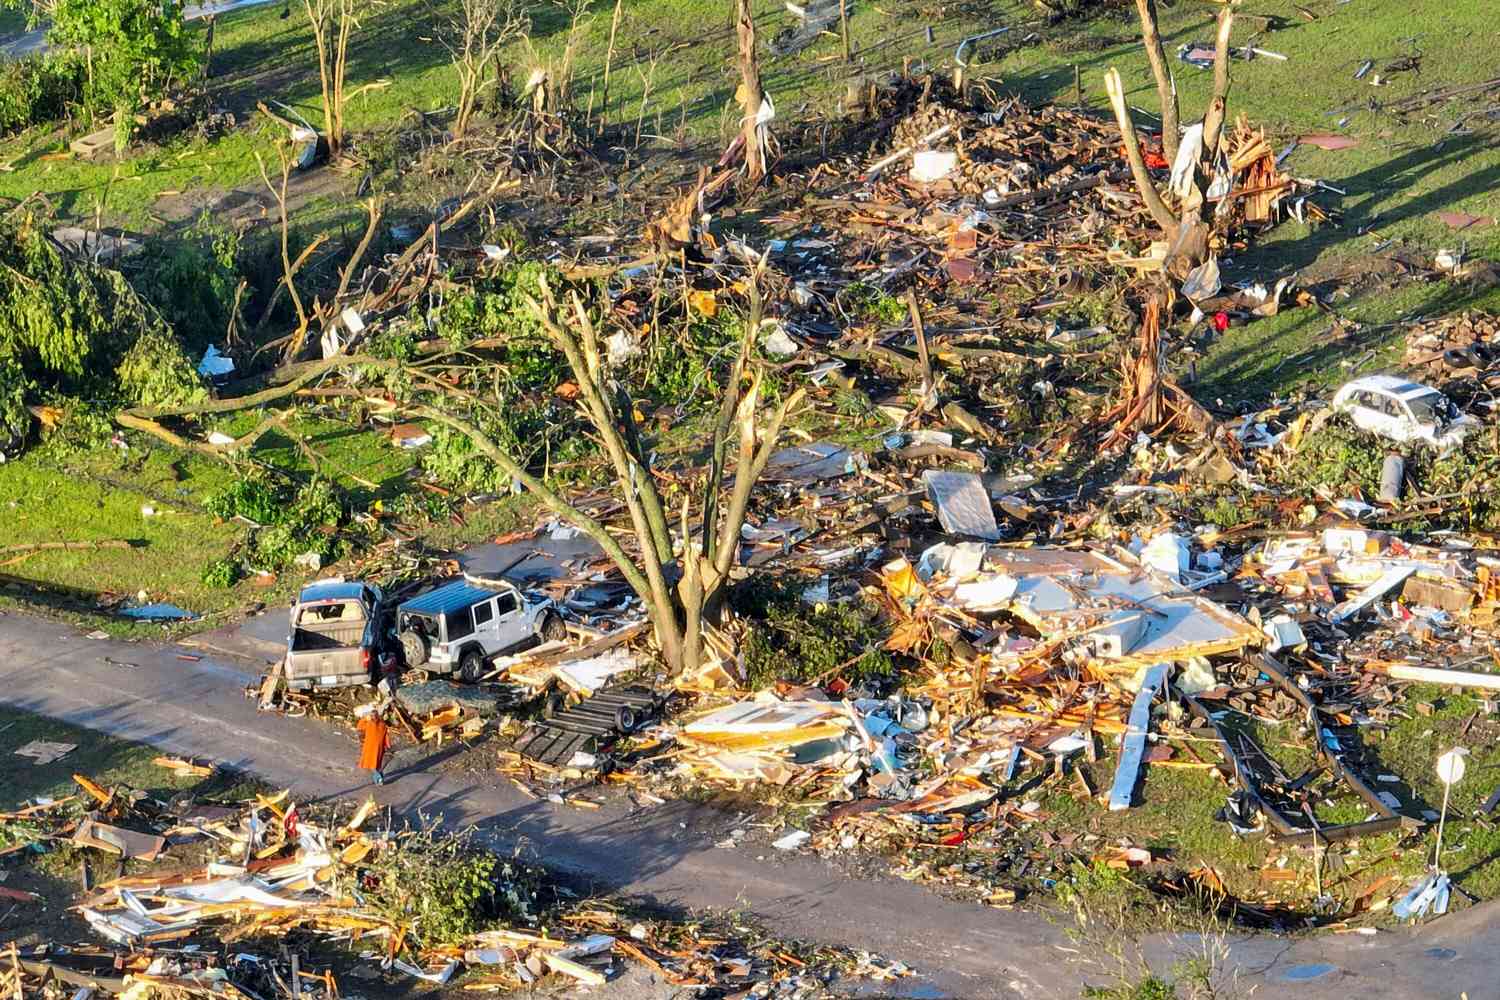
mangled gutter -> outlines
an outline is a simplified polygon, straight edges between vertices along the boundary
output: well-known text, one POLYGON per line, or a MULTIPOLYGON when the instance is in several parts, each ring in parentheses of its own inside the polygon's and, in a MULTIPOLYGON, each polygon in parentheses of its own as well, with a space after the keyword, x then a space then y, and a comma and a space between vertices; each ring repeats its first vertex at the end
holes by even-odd
POLYGON ((1127 730, 1123 740, 1109 800, 1109 811, 1120 811, 1129 809, 1145 749, 1149 726, 1151 705, 1157 693, 1164 687, 1169 664, 1159 663, 1150 667, 1140 686, 1130 713, 1127 730))
POLYGON ((956 66, 954 80, 954 86, 959 92, 963 90, 965 76, 968 65, 964 57, 965 50, 976 42, 1011 31, 1010 27, 1001 27, 967 37, 962 40, 956 48, 954 58, 956 66))
MULTIPOLYGON (((1342 782, 1370 807, 1377 818, 1354 823, 1330 826, 1318 824, 1316 828, 1305 827, 1292 822, 1260 792, 1254 769, 1234 748, 1233 742, 1209 709, 1195 696, 1184 697, 1190 711, 1212 729, 1222 753, 1234 772, 1234 783, 1249 794, 1267 819, 1278 842, 1296 846, 1315 846, 1319 842, 1341 841, 1379 834, 1400 828, 1418 825, 1416 821, 1395 812, 1325 744, 1314 701, 1293 682, 1278 662, 1263 653, 1255 663, 1273 682, 1306 709, 1317 736, 1318 760, 1329 769, 1335 779, 1342 782)), ((1253 737, 1242 735, 1254 746, 1253 737)))

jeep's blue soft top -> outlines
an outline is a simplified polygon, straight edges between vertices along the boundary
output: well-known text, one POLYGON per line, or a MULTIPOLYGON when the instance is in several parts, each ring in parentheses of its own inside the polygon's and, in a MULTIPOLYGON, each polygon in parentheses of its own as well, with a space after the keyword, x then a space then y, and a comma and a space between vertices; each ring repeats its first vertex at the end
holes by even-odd
POLYGON ((480 601, 496 596, 500 591, 496 588, 476 585, 465 580, 458 580, 441 586, 401 604, 399 610, 401 614, 412 613, 433 616, 439 616, 466 608, 480 601))
POLYGON ((341 600, 358 600, 363 598, 364 585, 358 582, 330 580, 311 583, 302 589, 299 596, 299 603, 341 600))

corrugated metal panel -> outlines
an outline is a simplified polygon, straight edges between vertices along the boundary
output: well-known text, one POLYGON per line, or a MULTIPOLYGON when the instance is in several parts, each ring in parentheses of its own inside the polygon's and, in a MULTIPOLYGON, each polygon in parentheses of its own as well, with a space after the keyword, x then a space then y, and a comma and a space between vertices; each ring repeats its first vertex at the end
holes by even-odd
POLYGON ((405 602, 400 607, 400 611, 432 615, 442 614, 469 606, 480 601, 494 596, 499 592, 495 589, 476 586, 464 581, 455 581, 405 602))

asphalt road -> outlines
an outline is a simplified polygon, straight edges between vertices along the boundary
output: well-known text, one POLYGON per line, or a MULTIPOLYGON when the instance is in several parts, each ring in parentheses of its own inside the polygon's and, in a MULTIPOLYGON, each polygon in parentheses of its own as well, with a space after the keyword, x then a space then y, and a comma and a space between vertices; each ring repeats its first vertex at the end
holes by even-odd
MULTIPOLYGON (((6 38, 0 38, 0 61, 15 60, 46 51, 46 33, 47 29, 42 27, 6 38)), ((272 2, 272 0, 209 0, 205 3, 188 5, 184 8, 183 18, 188 21, 212 16, 246 7, 257 6, 272 2)))
MULTIPOLYGON (((394 774, 376 798, 406 814, 440 815, 451 824, 477 826, 498 850, 515 848, 586 886, 636 895, 668 908, 748 908, 782 935, 854 946, 905 962, 920 972, 888 992, 912 997, 1072 999, 1086 978, 1098 982, 1096 954, 1075 951, 1059 928, 1035 912, 998 910, 950 901, 921 886, 893 879, 849 878, 813 855, 784 854, 765 847, 716 848, 736 818, 708 807, 677 803, 639 809, 622 800, 593 812, 532 800, 509 785, 491 785, 468 775, 438 774, 431 758, 394 774)), ((362 796, 372 790, 353 766, 357 748, 347 737, 318 722, 259 713, 243 691, 259 671, 253 650, 269 648, 279 612, 254 621, 243 644, 251 660, 214 654, 195 661, 178 658, 185 647, 89 639, 64 625, 15 613, 0 615, 0 702, 183 754, 211 758, 289 787, 301 801, 362 796)), ((1228 965, 1261 997, 1343 998, 1357 991, 1363 1000, 1383 998, 1500 998, 1500 928, 1492 927, 1493 904, 1443 918, 1415 931, 1382 931, 1374 937, 1325 934, 1294 939, 1258 936, 1233 940, 1228 965)), ((1159 968, 1202 948, 1191 936, 1153 938, 1146 947, 1159 968)))

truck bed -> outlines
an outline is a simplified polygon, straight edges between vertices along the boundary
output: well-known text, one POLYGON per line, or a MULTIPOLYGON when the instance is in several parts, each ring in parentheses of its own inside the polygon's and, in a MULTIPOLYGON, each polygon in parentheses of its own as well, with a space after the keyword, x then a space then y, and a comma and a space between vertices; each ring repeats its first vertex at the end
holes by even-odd
POLYGON ((356 647, 360 645, 366 624, 363 620, 331 624, 322 624, 315 626, 299 626, 294 630, 291 646, 292 653, 307 651, 322 651, 347 647, 356 647))

